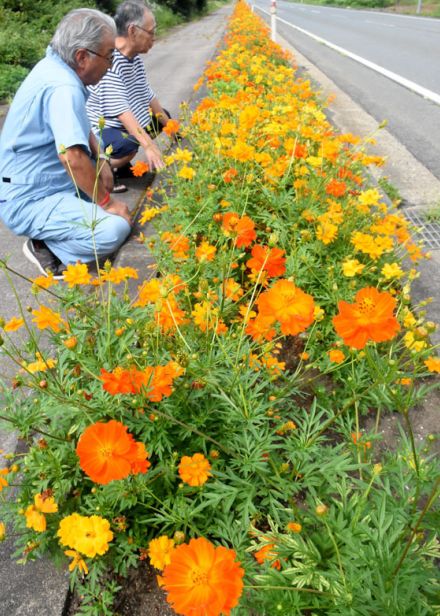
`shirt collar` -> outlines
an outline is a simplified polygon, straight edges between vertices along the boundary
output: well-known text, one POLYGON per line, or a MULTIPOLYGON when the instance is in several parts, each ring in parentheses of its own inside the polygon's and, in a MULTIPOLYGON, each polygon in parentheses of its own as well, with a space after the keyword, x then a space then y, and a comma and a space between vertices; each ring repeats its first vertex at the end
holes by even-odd
POLYGON ((56 53, 50 45, 46 48, 46 57, 51 60, 54 61, 63 67, 67 71, 71 74, 71 75, 82 88, 87 97, 88 93, 86 87, 81 80, 75 71, 56 53))

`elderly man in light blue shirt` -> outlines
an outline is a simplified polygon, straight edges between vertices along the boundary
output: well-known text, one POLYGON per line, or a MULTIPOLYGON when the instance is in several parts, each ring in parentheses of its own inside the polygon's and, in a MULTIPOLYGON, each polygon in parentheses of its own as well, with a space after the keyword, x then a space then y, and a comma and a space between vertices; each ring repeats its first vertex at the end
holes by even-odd
POLYGON ((100 159, 99 146, 91 130, 85 107, 87 96, 86 86, 96 84, 112 64, 116 31, 113 19, 94 9, 79 9, 69 13, 60 23, 44 58, 35 66, 18 91, 9 110, 0 139, 0 217, 15 234, 29 236, 23 249, 26 256, 45 274, 49 268, 55 274, 67 264, 79 261, 86 263, 114 254, 130 232, 130 215, 125 203, 113 198, 110 193, 113 180, 111 170, 104 157, 100 159))

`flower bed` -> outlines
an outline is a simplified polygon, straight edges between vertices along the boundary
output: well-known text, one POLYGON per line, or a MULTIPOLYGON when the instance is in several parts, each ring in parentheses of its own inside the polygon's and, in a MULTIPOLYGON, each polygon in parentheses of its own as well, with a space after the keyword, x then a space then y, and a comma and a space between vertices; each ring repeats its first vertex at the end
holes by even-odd
POLYGON ((438 464, 415 446, 408 411, 438 383, 426 377, 440 369, 427 335, 434 327, 411 307, 410 285, 417 271, 404 272, 402 258, 422 259, 422 249, 412 240, 408 222, 366 182, 365 168, 383 161, 367 154, 368 139, 338 134, 328 122, 309 81, 296 78, 287 56, 269 40, 265 26, 239 1, 229 25, 225 48, 204 74, 208 92, 183 130, 192 148, 177 147, 166 162, 174 172, 165 204, 145 212, 144 221, 157 217, 157 235, 147 241, 157 258, 159 277, 142 283, 134 300, 120 286, 139 275, 134 269, 105 267, 95 279, 82 264, 67 266, 64 287, 48 277, 34 280, 35 306, 3 324, 4 350, 21 368, 11 388, 4 387, 9 403, 2 415, 29 441, 29 451, 0 472, 0 489, 20 483, 17 498, 3 502, 4 517, 24 561, 48 552, 68 563, 72 578, 83 599, 81 614, 110 614, 116 588, 107 571, 123 575, 146 557, 161 573, 160 581, 173 608, 180 614, 334 614, 429 614, 434 605, 436 548, 432 507, 439 485, 438 464), (381 413, 400 412, 406 429, 396 452, 379 453, 381 413), (31 323, 49 335, 51 353, 46 352, 31 323), (28 341, 20 348, 15 331, 26 329, 28 341), (376 418, 368 432, 362 427, 371 413, 376 418))

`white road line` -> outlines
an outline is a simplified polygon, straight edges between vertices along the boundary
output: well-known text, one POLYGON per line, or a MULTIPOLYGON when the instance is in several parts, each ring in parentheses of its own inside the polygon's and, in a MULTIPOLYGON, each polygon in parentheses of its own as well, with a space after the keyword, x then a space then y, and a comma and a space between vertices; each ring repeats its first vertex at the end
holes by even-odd
MULTIPOLYGON (((418 94, 427 100, 440 105, 440 95, 422 86, 368 60, 314 34, 281 18, 276 15, 276 20, 302 33, 347 57, 361 64, 386 77, 404 87, 418 94)), ((256 5, 253 5, 265 14, 270 15, 270 13, 256 5)))
MULTIPOLYGON (((378 23, 374 21, 368 20, 364 20, 364 23, 367 23, 375 25, 376 27, 379 26, 384 27, 395 28, 398 27, 393 24, 390 24, 378 23)), ((409 29, 407 28, 401 28, 404 29, 409 29)))

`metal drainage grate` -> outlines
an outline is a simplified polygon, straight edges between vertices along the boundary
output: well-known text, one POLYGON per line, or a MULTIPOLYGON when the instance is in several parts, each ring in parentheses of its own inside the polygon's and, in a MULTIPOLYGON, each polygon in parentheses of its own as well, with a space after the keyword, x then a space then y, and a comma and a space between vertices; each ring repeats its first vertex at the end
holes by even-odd
POLYGON ((415 226, 417 227, 418 235, 418 239, 423 240, 426 248, 435 249, 440 249, 440 224, 436 222, 429 222, 424 215, 422 215, 417 212, 408 210, 404 212, 405 217, 415 226))

